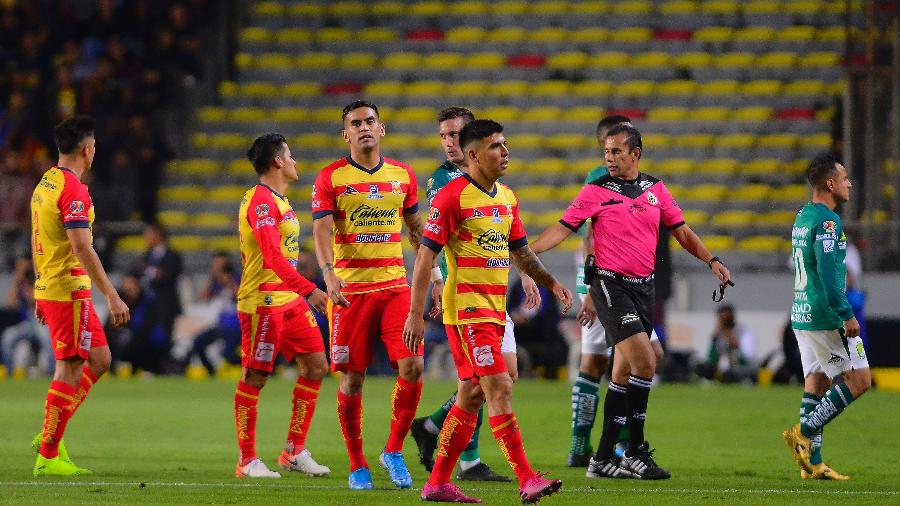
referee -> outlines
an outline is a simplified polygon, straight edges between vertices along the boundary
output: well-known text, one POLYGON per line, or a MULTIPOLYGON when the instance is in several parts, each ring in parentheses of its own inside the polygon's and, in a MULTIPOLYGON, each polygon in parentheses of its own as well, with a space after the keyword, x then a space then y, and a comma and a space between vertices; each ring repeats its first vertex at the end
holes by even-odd
POLYGON ((663 182, 638 170, 642 149, 641 132, 629 125, 621 124, 610 129, 604 141, 604 155, 609 174, 585 185, 559 222, 545 230, 531 246, 536 254, 551 249, 591 219, 595 260, 594 278, 590 285, 590 294, 609 341, 615 344, 616 360, 614 364, 604 406, 604 423, 600 444, 588 467, 587 477, 666 479, 671 475, 654 462, 649 444, 643 439, 649 393, 656 367, 656 359, 649 337, 653 329, 654 269, 660 221, 664 224, 684 249, 708 265, 721 284, 730 281, 730 272, 704 245, 702 241, 685 223, 680 209, 663 182), (623 458, 617 459, 613 451, 619 431, 626 422, 630 433, 629 445, 623 458))

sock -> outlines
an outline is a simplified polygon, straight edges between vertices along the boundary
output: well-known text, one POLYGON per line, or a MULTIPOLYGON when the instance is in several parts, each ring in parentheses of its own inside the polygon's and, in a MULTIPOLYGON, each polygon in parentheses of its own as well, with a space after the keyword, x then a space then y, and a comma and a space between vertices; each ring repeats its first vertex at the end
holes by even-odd
POLYGON ((448 414, 456 402, 457 396, 457 392, 454 392, 435 412, 431 414, 425 424, 426 429, 433 434, 437 434, 439 433, 448 414))
POLYGON ((71 408, 75 401, 76 387, 60 381, 52 381, 49 387, 45 404, 45 417, 39 454, 50 460, 58 456, 58 445, 63 436, 67 424, 73 413, 71 408))
POLYGON ((427 483, 435 486, 450 481, 453 469, 462 451, 471 438, 475 428, 477 417, 475 413, 468 412, 454 405, 449 412, 438 439, 435 462, 432 472, 427 483))
POLYGON ((337 406, 339 419, 343 435, 348 452, 350 463, 350 470, 353 471, 363 467, 369 467, 363 453, 362 447, 363 443, 362 438, 362 402, 361 395, 347 395, 339 390, 337 406))
POLYGON ((595 422, 598 404, 599 379, 588 375, 580 371, 578 377, 572 388, 571 402, 572 406, 572 432, 570 450, 569 454, 580 455, 592 453, 592 448, 590 442, 590 435, 595 422))
POLYGON ((462 470, 468 469, 480 462, 479 443, 480 428, 483 422, 484 405, 483 403, 478 412, 475 429, 467 446, 460 456, 460 466, 462 470))
POLYGON ((391 397, 391 416, 390 433, 385 448, 385 453, 398 452, 402 451, 404 441, 409 431, 411 423, 414 418, 421 395, 422 389, 422 381, 412 383, 398 376, 391 397))
POLYGON ((515 473, 521 487, 535 474, 530 465, 525 454, 521 436, 517 422, 514 413, 499 415, 489 417, 489 422, 500 449, 512 469, 515 473))
POLYGON ((83 403, 90 390, 97 380, 97 376, 85 365, 83 368, 83 373, 78 386, 74 399, 71 409, 73 415, 83 403))
MULTIPOLYGON (((804 392, 801 403, 800 414, 801 423, 820 403, 822 397, 808 392, 804 392)), ((822 433, 823 429, 819 429, 811 438, 811 451, 810 462, 815 465, 822 463, 821 451, 822 439, 822 433)))
POLYGON ((240 465, 244 466, 257 457, 255 446, 255 435, 257 411, 260 389, 239 381, 234 398, 235 418, 237 430, 237 436, 240 454, 240 465))
POLYGON ((801 431, 805 437, 812 437, 816 432, 840 414, 854 399, 850 390, 844 382, 831 387, 822 398, 819 405, 807 416, 805 421, 801 421, 801 431))
POLYGON ((621 428, 618 435, 617 442, 623 444, 627 446, 630 440, 630 433, 629 428, 627 424, 624 424, 621 428))
POLYGON ((310 425, 316 406, 321 381, 313 381, 299 375, 293 391, 292 410, 287 438, 287 445, 291 454, 295 455, 305 449, 305 443, 310 425))
POLYGON ((626 405, 628 417, 629 437, 629 447, 634 449, 640 446, 644 441, 644 427, 650 390, 652 386, 652 378, 648 379, 630 375, 627 390, 626 405))
POLYGON ((599 461, 612 458, 614 455, 614 450, 617 439, 622 427, 626 426, 627 417, 626 412, 627 387, 610 381, 604 403, 604 417, 602 433, 598 449, 595 455, 595 459, 599 461))

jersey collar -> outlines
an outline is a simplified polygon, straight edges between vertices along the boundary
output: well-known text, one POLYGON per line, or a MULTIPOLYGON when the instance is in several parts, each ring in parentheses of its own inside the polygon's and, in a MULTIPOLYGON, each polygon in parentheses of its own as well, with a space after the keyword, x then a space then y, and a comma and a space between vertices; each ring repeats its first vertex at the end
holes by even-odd
POLYGON ((266 188, 270 191, 276 196, 280 198, 281 200, 285 200, 285 197, 266 184, 264 183, 258 183, 260 187, 261 186, 266 188))
POLYGON ((371 169, 369 169, 359 164, 352 159, 350 155, 348 155, 345 157, 349 164, 369 174, 373 174, 379 170, 383 166, 384 162, 384 158, 385 157, 381 156, 379 162, 376 166, 371 169))
POLYGON ((492 198, 496 196, 497 192, 497 185, 495 182, 493 189, 490 191, 486 190, 470 177, 467 173, 463 172, 462 177, 464 177, 473 185, 481 191, 492 198))

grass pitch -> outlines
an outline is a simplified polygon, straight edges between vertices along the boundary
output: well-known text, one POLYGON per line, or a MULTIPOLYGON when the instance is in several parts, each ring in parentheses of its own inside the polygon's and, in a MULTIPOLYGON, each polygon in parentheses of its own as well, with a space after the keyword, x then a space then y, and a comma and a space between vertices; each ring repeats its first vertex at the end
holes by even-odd
MULTIPOLYGON (((328 379, 324 384, 307 445, 318 461, 332 468, 331 477, 311 478, 293 473, 271 481, 240 480, 232 477, 237 453, 232 408, 235 382, 223 380, 189 381, 181 378, 105 379, 96 386, 66 432, 67 446, 76 464, 93 469, 93 476, 64 479, 36 479, 30 474, 35 458, 29 443, 42 424, 44 398, 49 381, 0 381, 0 504, 238 504, 288 502, 321 505, 421 504, 417 490, 396 491, 376 460, 388 432, 388 401, 393 379, 370 378, 365 387, 364 422, 365 449, 378 491, 353 493, 347 489, 348 463, 335 410, 336 380, 328 379)), ((569 384, 523 380, 515 386, 514 403, 531 465, 564 480, 562 492, 543 501, 547 505, 613 504, 618 505, 693 504, 900 504, 900 480, 897 476, 900 447, 900 392, 870 391, 824 431, 825 461, 852 477, 850 483, 800 480, 799 472, 781 439, 781 431, 797 419, 801 388, 753 388, 712 385, 660 385, 651 394, 647 433, 657 461, 673 473, 669 481, 591 480, 584 478, 584 470, 565 468, 570 422, 569 384)), ((256 448, 273 469, 287 430, 292 382, 274 378, 261 394, 256 448)), ((461 483, 463 489, 491 504, 518 504, 516 484, 461 483)), ((449 382, 426 382, 419 414, 429 413, 456 388, 449 382)), ((486 426, 481 434, 482 459, 500 472, 512 476, 486 426)), ((417 489, 428 478, 416 458, 414 442, 409 438, 404 450, 417 489)), ((599 422, 593 440, 599 438, 599 422)))

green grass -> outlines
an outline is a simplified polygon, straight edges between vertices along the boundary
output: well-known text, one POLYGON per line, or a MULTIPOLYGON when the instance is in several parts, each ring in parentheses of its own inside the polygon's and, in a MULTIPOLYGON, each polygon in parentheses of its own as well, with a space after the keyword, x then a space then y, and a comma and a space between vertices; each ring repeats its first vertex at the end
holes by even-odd
MULTIPOLYGON (((346 489, 348 463, 335 411, 335 380, 326 380, 307 444, 319 461, 333 468, 330 478, 310 478, 293 473, 275 481, 255 482, 232 477, 237 453, 232 408, 234 382, 221 380, 189 381, 179 378, 127 379, 106 379, 98 384, 70 425, 65 440, 76 463, 94 470, 95 475, 70 479, 33 479, 31 472, 35 457, 29 443, 41 425, 47 381, 0 381, 0 504, 121 503, 237 504, 309 501, 313 504, 420 504, 417 491, 395 491, 376 461, 388 431, 387 405, 392 380, 372 377, 365 386, 364 437, 377 491, 353 493, 346 489)), ((851 406, 825 433, 825 460, 854 479, 845 483, 802 480, 782 441, 779 433, 798 417, 800 388, 751 388, 708 385, 657 387, 651 395, 647 437, 657 449, 656 460, 674 474, 671 481, 587 480, 582 471, 564 467, 569 435, 569 386, 563 383, 523 381, 515 386, 514 404, 532 466, 564 479, 563 493, 544 500, 546 504, 803 504, 831 502, 881 505, 900 502, 896 464, 900 450, 896 420, 900 420, 900 393, 873 391, 851 406)), ((271 467, 281 447, 288 423, 291 382, 274 378, 261 395, 257 449, 271 467)), ((513 484, 463 484, 463 488, 491 504, 518 504, 517 489, 513 484)), ((430 412, 455 388, 450 382, 426 382, 419 414, 430 412)), ((499 471, 511 475, 487 429, 482 431, 482 459, 499 471)), ((405 448, 416 488, 428 478, 416 459, 414 444, 410 438, 405 448)))

